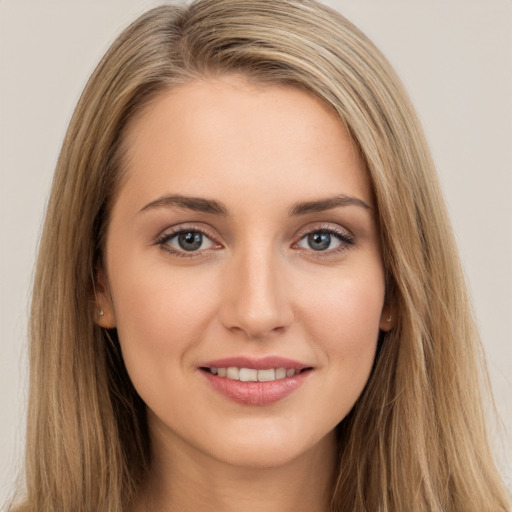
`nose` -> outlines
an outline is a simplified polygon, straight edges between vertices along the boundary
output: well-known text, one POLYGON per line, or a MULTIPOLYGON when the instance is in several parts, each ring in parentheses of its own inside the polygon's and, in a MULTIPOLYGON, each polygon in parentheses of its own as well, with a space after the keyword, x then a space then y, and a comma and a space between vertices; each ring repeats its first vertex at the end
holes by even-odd
POLYGON ((223 282, 223 299, 220 314, 223 325, 232 332, 243 334, 245 338, 253 340, 264 339, 283 331, 293 322, 293 309, 289 299, 290 292, 283 270, 283 264, 270 248, 264 251, 261 247, 257 250, 248 249, 233 259, 226 271, 226 278, 223 282))

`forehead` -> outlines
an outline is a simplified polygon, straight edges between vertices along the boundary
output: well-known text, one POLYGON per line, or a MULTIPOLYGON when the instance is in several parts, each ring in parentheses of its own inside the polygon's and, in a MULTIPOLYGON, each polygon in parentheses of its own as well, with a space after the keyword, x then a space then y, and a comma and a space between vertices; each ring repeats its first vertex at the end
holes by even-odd
POLYGON ((249 83, 243 76, 228 76, 199 80, 172 88, 159 94, 128 126, 124 143, 124 178, 119 190, 130 188, 139 194, 156 195, 164 193, 176 193, 208 196, 224 191, 227 184, 242 191, 250 186, 271 197, 269 186, 284 193, 295 191, 312 196, 325 194, 328 187, 341 187, 340 192, 355 194, 367 201, 371 201, 371 191, 368 177, 358 152, 339 117, 326 105, 313 95, 300 89, 288 86, 249 83))

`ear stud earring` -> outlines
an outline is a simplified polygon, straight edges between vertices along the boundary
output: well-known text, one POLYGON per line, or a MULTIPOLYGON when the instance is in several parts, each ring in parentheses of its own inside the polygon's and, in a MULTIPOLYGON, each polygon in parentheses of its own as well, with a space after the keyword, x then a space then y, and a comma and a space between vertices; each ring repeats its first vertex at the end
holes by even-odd
POLYGON ((391 322, 392 316, 391 315, 387 318, 387 322, 391 322))
POLYGON ((104 311, 101 309, 99 310, 98 311, 98 316, 101 317, 104 315, 104 311))

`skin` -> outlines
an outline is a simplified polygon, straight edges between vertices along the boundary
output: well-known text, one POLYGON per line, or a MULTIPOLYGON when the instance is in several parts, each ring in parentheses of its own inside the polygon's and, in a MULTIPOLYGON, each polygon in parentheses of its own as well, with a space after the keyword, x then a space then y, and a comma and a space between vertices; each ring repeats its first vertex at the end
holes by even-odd
POLYGON ((225 76, 188 83, 161 94, 130 124, 127 135, 126 172, 114 202, 106 240, 105 267, 99 274, 98 306, 105 313, 97 322, 104 327, 117 327, 125 363, 135 387, 147 405, 153 456, 152 475, 141 497, 140 510, 326 511, 335 468, 335 426, 347 415, 366 384, 374 359, 379 330, 389 330, 391 307, 385 303, 384 271, 371 189, 365 168, 339 119, 322 103, 310 94, 294 88, 251 84, 241 76, 225 76), (276 355, 307 363, 312 369, 300 388, 275 404, 255 406, 237 403, 214 390, 198 367, 201 362, 240 355, 256 357, 276 355), (218 201, 226 208, 227 215, 196 211, 169 204, 148 205, 169 194, 218 201), (289 215, 295 205, 344 195, 365 202, 334 207, 323 211, 289 215), (179 228, 207 234, 198 251, 185 252, 174 234, 179 228), (333 230, 327 250, 313 250, 307 234, 333 230))

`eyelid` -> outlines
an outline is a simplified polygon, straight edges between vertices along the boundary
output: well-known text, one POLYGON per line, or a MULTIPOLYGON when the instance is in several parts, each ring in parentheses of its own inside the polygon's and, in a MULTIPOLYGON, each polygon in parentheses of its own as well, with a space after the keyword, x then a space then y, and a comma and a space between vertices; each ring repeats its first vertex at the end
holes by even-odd
POLYGON ((336 223, 327 222, 323 221, 317 222, 312 222, 302 227, 296 232, 295 237, 297 239, 302 239, 306 235, 316 232, 321 231, 337 234, 348 239, 355 241, 356 237, 349 229, 343 227, 336 223))
MULTIPOLYGON (((162 250, 176 256, 192 258, 204 255, 213 250, 223 248, 223 244, 218 241, 219 236, 203 225, 192 223, 184 223, 173 226, 167 228, 157 235, 153 241, 152 245, 159 245, 162 250), (175 248, 165 243, 170 239, 183 232, 198 232, 210 239, 214 247, 190 252, 175 248)), ((314 257, 320 258, 338 254, 346 250, 351 246, 356 245, 356 238, 349 230, 338 225, 324 222, 318 223, 311 223, 305 226, 298 231, 295 236, 291 247, 298 251, 304 251, 310 254, 314 257), (297 246, 305 237, 316 232, 325 232, 334 235, 341 241, 337 247, 323 251, 315 251, 297 246)))
POLYGON ((192 223, 184 223, 175 226, 169 227, 162 231, 153 241, 152 245, 158 245, 164 251, 176 256, 185 257, 196 257, 212 250, 222 248, 222 244, 218 242, 218 236, 216 236, 208 229, 203 226, 192 223), (190 252, 178 249, 167 244, 166 242, 183 232, 195 232, 200 233, 211 241, 214 247, 190 252))
POLYGON ((293 248, 310 253, 315 257, 326 257, 330 255, 337 254, 356 244, 356 238, 350 231, 335 224, 323 223, 317 224, 309 224, 300 230, 296 235, 296 240, 292 245, 293 248), (315 251, 312 249, 306 249, 298 246, 298 243, 303 240, 306 236, 318 232, 323 232, 331 234, 339 238, 341 243, 336 248, 324 251, 315 251))

